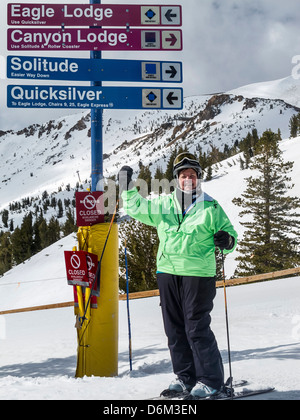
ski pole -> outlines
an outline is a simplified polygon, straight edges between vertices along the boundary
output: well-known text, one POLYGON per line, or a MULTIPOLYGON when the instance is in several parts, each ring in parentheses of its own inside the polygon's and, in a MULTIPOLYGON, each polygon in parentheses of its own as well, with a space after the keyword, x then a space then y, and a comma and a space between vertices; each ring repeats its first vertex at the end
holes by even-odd
POLYGON ((233 394, 234 390, 233 389, 233 378, 232 373, 231 354, 230 341, 229 328, 228 311, 227 296, 226 288, 225 269, 225 262, 223 250, 221 250, 222 262, 222 276, 224 292, 225 308, 226 327, 227 335, 228 356, 229 366, 229 370, 230 390, 230 397, 233 398, 233 394))
POLYGON ((129 357, 130 371, 132 371, 132 351, 131 332, 131 323, 130 319, 129 300, 129 283, 128 268, 127 251, 126 238, 125 240, 125 257, 126 277, 126 284, 127 304, 127 310, 128 326, 129 346, 129 357))

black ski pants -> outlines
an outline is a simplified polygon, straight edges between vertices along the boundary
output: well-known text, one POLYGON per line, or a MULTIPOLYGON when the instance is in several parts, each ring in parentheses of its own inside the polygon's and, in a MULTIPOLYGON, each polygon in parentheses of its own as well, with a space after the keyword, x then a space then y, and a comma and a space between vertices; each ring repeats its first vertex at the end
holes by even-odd
POLYGON ((215 337, 210 327, 211 321, 210 313, 213 308, 213 301, 216 295, 216 291, 215 278, 201 277, 175 276, 170 274, 158 273, 157 278, 160 293, 161 305, 165 331, 168 339, 168 343, 174 372, 184 383, 194 386, 197 381, 201 382, 218 390, 224 383, 224 377, 223 364, 215 337))

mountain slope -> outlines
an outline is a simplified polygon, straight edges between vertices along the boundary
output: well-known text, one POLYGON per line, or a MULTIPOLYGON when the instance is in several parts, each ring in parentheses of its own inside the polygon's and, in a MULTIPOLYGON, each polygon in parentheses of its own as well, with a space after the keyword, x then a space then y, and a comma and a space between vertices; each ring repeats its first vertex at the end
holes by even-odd
MULTIPOLYGON (((150 165, 153 173, 159 164, 164 170, 170 154, 175 146, 187 146, 192 152, 201 148, 204 152, 214 146, 223 150, 225 145, 232 146, 235 142, 243 139, 252 128, 257 128, 259 135, 267 129, 280 130, 283 138, 289 137, 289 121, 291 116, 299 112, 298 108, 282 100, 292 98, 291 92, 297 92, 300 84, 295 87, 296 82, 287 77, 284 82, 264 84, 270 97, 280 96, 276 99, 254 97, 258 86, 248 86, 244 96, 237 90, 232 94, 221 94, 208 96, 190 97, 185 99, 183 111, 178 112, 150 111, 104 111, 104 166, 105 176, 115 175, 123 164, 131 164, 137 172, 140 160, 145 165, 150 165), (282 88, 278 92, 278 83, 282 88)), ((68 184, 73 188, 79 180, 89 180, 91 171, 90 116, 86 111, 81 114, 63 117, 55 121, 50 121, 42 125, 33 125, 17 132, 0 132, 0 155, 2 163, 0 170, 0 210, 8 207, 9 203, 27 197, 38 197, 46 190, 50 193, 65 189, 68 184)))
POLYGON ((299 80, 295 79, 291 76, 285 78, 273 81, 267 82, 262 82, 254 84, 244 86, 234 90, 228 92, 229 94, 238 95, 242 95, 248 98, 253 98, 276 99, 280 99, 294 106, 299 107, 300 105, 300 85, 299 80))
MULTIPOLYGON (((0 293, 0 310, 16 309, 22 307, 26 307, 71 301, 73 297, 71 288, 60 287, 66 283, 63 250, 71 250, 73 246, 77 244, 75 235, 71 235, 52 245, 22 264, 5 273, 0 279, 0 290, 2 289, 1 285, 7 285, 6 293, 0 293)), ((251 175, 251 170, 241 170, 238 155, 224 161, 215 167, 214 178, 210 181, 203 184, 204 191, 218 200, 230 218, 240 237, 242 237, 244 229, 240 223, 239 213, 240 209, 232 203, 232 198, 240 196, 246 185, 245 178, 251 175)), ((289 139, 280 142, 284 160, 300 161, 300 137, 289 139)), ((291 175, 295 185, 290 195, 300 196, 300 165, 295 165, 291 175)), ((237 250, 226 257, 226 273, 228 279, 232 276, 236 267, 237 250)))

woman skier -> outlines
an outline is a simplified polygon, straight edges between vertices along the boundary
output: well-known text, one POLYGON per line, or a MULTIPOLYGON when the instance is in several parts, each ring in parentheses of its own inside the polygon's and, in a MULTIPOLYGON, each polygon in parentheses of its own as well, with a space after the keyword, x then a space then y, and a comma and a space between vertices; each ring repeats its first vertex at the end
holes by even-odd
POLYGON ((213 308, 213 301, 216 295, 216 271, 215 250, 216 246, 226 254, 234 250, 237 242, 237 234, 224 211, 218 202, 201 190, 202 170, 195 156, 189 153, 181 153, 174 161, 173 173, 176 180, 176 189, 172 194, 148 200, 143 198, 135 187, 130 188, 133 171, 128 165, 121 168, 119 175, 119 183, 125 210, 127 214, 145 224, 156 227, 160 243, 157 258, 157 279, 160 295, 163 320, 173 367, 176 378, 161 395, 167 397, 189 394, 197 398, 210 397, 219 393, 224 383, 223 364, 215 337, 210 327, 211 321, 210 314, 213 308))

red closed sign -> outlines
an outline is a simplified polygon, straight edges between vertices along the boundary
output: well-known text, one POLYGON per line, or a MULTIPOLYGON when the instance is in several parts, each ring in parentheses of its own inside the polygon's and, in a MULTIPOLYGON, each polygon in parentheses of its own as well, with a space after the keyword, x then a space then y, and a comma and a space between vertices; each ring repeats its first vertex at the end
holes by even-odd
MULTIPOLYGON (((98 263, 98 259, 97 255, 93 254, 83 251, 64 251, 65 259, 67 279, 69 285, 87 287, 91 288, 94 281, 97 269, 98 263)), ((97 282, 95 282, 93 290, 93 294, 96 294, 97 288, 97 282)))
POLYGON ((104 223, 104 211, 103 192, 76 192, 76 212, 77 226, 91 226, 100 223, 104 223))

